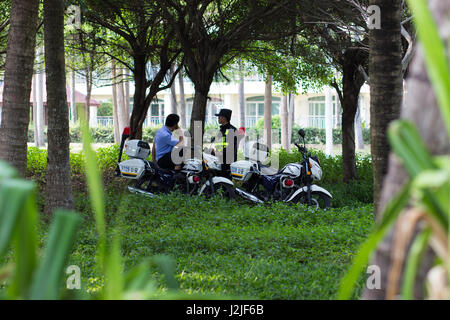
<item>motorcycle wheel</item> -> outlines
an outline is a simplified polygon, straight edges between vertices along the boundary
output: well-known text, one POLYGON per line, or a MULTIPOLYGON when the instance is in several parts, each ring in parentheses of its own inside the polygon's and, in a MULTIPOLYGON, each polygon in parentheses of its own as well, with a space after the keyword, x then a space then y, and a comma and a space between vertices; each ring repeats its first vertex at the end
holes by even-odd
MULTIPOLYGON (((311 207, 315 207, 317 209, 327 209, 331 208, 331 196, 330 198, 327 194, 320 192, 311 192, 311 207)), ((306 193, 302 193, 292 200, 293 203, 296 203, 307 204, 307 195, 306 193)))
MULTIPOLYGON (((220 182, 214 184, 214 195, 216 195, 222 198, 228 199, 233 199, 235 195, 234 190, 232 186, 228 184, 220 182)), ((208 185, 203 192, 207 198, 211 198, 211 189, 208 185)))

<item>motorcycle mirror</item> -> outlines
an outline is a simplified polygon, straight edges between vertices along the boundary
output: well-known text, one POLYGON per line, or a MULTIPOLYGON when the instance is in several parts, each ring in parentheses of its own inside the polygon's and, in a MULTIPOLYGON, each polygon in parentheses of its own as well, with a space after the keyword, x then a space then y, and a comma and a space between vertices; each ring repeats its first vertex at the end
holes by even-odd
POLYGON ((304 140, 305 136, 305 131, 303 129, 299 129, 298 132, 298 133, 304 140))

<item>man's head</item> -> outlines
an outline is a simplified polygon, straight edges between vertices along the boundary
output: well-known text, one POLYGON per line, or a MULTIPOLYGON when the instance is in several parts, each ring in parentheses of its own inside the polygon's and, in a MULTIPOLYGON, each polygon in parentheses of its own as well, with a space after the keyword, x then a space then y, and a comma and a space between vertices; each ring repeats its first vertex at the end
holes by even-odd
POLYGON ((179 127, 178 125, 180 118, 177 114, 171 114, 166 117, 165 126, 168 127, 170 131, 173 131, 178 129, 179 127))
POLYGON ((218 116, 218 120, 219 124, 224 125, 230 122, 231 118, 232 110, 228 109, 221 109, 220 112, 215 116, 218 116))

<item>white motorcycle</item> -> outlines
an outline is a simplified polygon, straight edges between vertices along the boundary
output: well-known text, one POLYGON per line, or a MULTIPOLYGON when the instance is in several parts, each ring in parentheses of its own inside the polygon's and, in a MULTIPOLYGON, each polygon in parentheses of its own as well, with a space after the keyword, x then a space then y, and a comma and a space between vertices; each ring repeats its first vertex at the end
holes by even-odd
POLYGON ((119 155, 118 164, 116 170, 116 175, 134 181, 133 185, 128 186, 128 190, 133 193, 141 194, 152 197, 157 193, 167 193, 173 190, 178 189, 183 193, 191 195, 198 194, 204 194, 208 196, 221 192, 225 197, 230 198, 234 197, 233 183, 228 179, 216 175, 220 170, 221 166, 217 158, 207 154, 203 153, 203 161, 199 159, 188 159, 184 161, 181 171, 168 170, 162 169, 152 162, 147 160, 150 153, 150 147, 148 143, 140 140, 130 140, 126 141, 130 135, 130 128, 126 127, 123 132, 119 155), (123 149, 130 158, 129 160, 121 161, 123 149))
MULTIPOLYGON (((313 184, 313 182, 321 180, 322 172, 318 158, 308 153, 306 147, 301 147, 296 144, 303 156, 302 163, 292 163, 288 164, 278 171, 270 167, 264 165, 260 162, 268 158, 269 150, 266 145, 256 142, 249 142, 245 148, 246 160, 238 161, 231 165, 232 179, 242 182, 242 188, 236 187, 235 192, 242 197, 255 203, 262 203, 266 201, 283 201, 289 203, 301 203, 318 208, 327 208, 331 207, 331 203, 332 195, 325 189, 313 184)), ((304 140, 304 132, 302 129, 298 131, 300 135, 304 140)))
POLYGON ((315 181, 320 181, 322 177, 322 170, 319 159, 311 154, 307 149, 305 145, 305 133, 303 129, 299 129, 298 133, 303 140, 304 146, 295 145, 302 154, 302 163, 294 163, 286 165, 282 170, 284 172, 289 172, 295 184, 295 191, 284 201, 294 203, 302 203, 313 207, 325 209, 330 208, 332 196, 327 190, 312 183, 315 181))

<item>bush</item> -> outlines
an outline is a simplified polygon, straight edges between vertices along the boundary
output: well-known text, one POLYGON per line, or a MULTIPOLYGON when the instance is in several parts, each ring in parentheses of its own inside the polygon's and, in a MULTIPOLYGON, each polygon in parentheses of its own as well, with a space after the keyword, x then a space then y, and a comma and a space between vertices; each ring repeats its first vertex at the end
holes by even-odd
POLYGON ((113 105, 110 98, 110 101, 106 102, 102 102, 100 106, 97 111, 97 116, 113 116, 113 105))
MULTIPOLYGON (((302 128, 305 132, 305 140, 307 144, 326 144, 326 134, 325 129, 313 128, 302 128)), ((333 139, 333 144, 342 144, 342 128, 332 129, 333 139)), ((364 144, 370 144, 370 128, 363 128, 362 133, 363 131, 363 138, 364 144)), ((292 141, 299 141, 300 138, 297 132, 302 127, 294 126, 292 132, 292 141)))
MULTIPOLYGON (((326 134, 325 129, 313 128, 302 128, 305 132, 305 142, 308 144, 326 144, 326 134)), ((253 140, 256 137, 263 137, 264 125, 264 120, 260 118, 254 128, 249 128, 246 130, 246 134, 251 136, 253 140)), ((342 132, 341 128, 337 128, 332 130, 333 138, 333 144, 342 144, 342 132)), ((278 130, 278 141, 281 141, 281 137, 280 120, 279 116, 272 117, 272 130, 278 130)), ((302 127, 295 125, 292 130, 291 142, 297 142, 301 140, 298 134, 298 130, 302 127)), ((363 136, 364 144, 370 144, 370 128, 363 128, 363 136)))
MULTIPOLYGON (((27 176, 45 176, 47 160, 47 150, 34 147, 28 147, 27 158, 27 176)), ((119 145, 115 144, 104 148, 99 148, 96 150, 99 168, 103 171, 111 170, 115 169, 119 153, 119 145)), ((76 153, 70 153, 70 163, 72 174, 84 174, 84 162, 85 160, 83 151, 76 153)), ((128 159, 127 155, 123 153, 122 159, 124 160, 128 159)))
POLYGON ((156 127, 149 127, 143 128, 143 133, 142 140, 147 142, 149 143, 153 143, 155 135, 156 135, 156 131, 160 129, 162 127, 160 126, 156 127))
MULTIPOLYGON (((281 120, 279 115, 274 115, 276 116, 272 116, 272 129, 276 130, 281 128, 281 120)), ((255 126, 255 129, 260 131, 264 130, 264 118, 262 118, 258 120, 255 126)))

